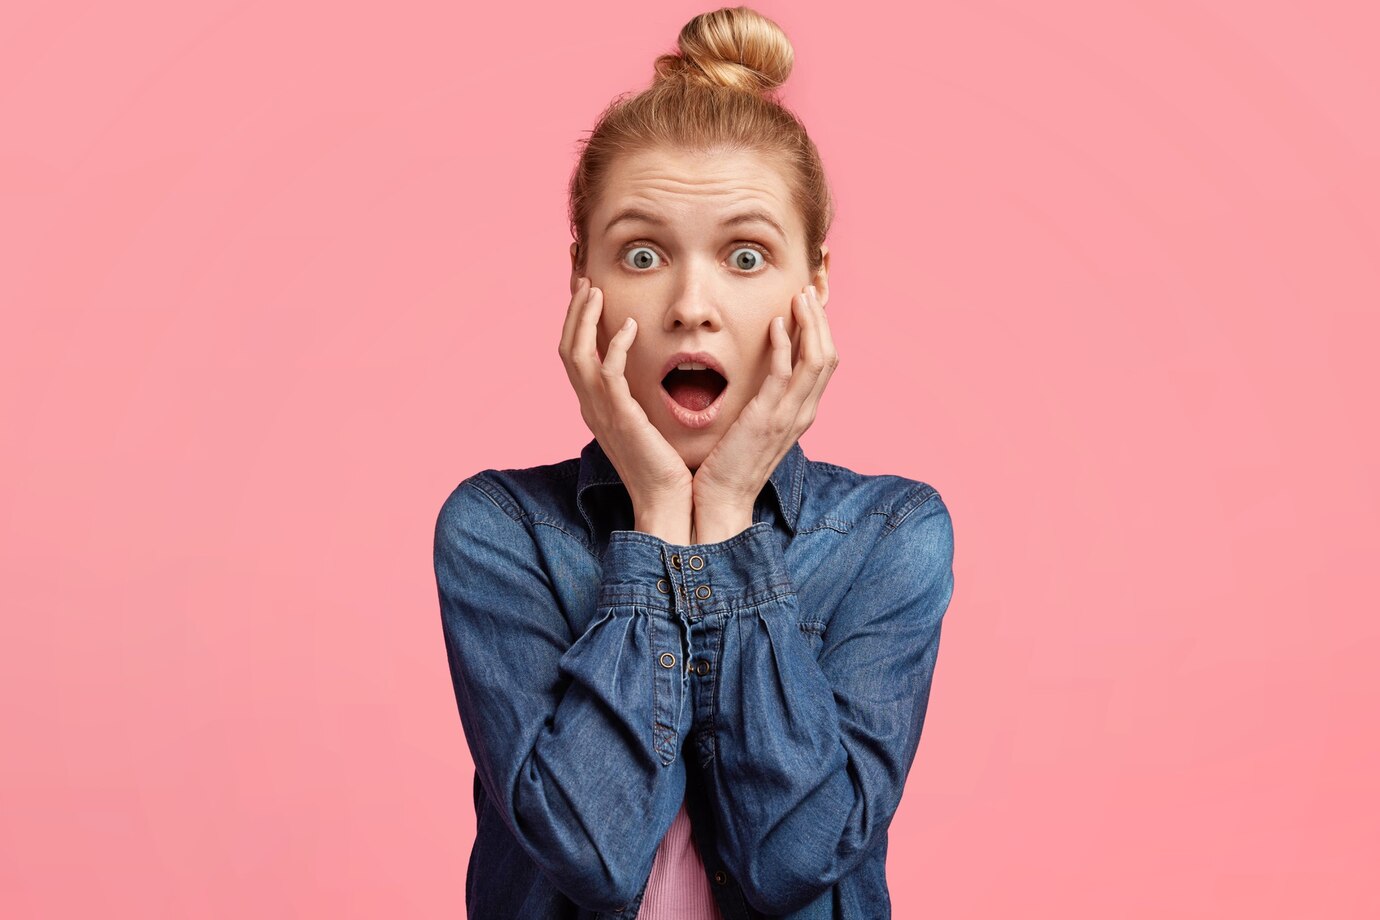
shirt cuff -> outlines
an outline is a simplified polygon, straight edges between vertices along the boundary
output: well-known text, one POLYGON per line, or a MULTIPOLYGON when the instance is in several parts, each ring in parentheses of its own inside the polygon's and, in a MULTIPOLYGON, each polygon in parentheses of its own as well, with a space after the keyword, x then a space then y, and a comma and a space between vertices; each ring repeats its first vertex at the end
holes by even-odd
POLYGON ((641 531, 613 531, 604 559, 605 576, 600 598, 634 598, 670 609, 673 592, 706 613, 754 605, 795 593, 785 562, 781 534, 768 522, 757 522, 736 535, 716 543, 673 544, 641 531), (666 580, 666 593, 662 592, 661 578, 666 580))

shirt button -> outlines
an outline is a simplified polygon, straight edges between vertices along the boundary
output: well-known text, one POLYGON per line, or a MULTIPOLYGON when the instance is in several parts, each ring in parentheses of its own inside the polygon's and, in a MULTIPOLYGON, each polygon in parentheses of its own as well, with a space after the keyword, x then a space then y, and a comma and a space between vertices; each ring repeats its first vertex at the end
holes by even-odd
POLYGON ((725 885, 727 882, 727 874, 722 870, 716 870, 713 877, 716 884, 721 885, 725 885))
POLYGON ((692 569, 697 571, 703 568, 704 562, 702 557, 698 555, 694 555, 689 558, 689 563, 692 569))
POLYGON ((667 594, 669 593, 669 584, 665 578, 659 578, 656 584, 657 588, 660 593, 667 594))
POLYGON ((696 597, 703 600, 709 598, 712 593, 711 587, 708 585, 700 585, 696 590, 696 597))
POLYGON ((665 668, 673 668, 675 665, 675 655, 668 652, 663 652, 660 657, 660 663, 665 668))

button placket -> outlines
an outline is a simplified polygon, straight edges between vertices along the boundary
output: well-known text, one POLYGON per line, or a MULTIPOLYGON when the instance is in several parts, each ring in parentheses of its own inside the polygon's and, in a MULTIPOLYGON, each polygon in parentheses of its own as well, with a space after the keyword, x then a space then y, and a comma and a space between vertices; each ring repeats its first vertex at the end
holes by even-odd
MULTIPOLYGON (((682 597, 686 597, 687 606, 696 613, 696 622, 703 622, 703 602, 713 597, 713 590, 711 585, 701 580, 708 576, 707 558, 700 554, 672 557, 679 560, 681 566, 679 570, 680 577, 685 583, 683 588, 677 585, 682 597)), ((713 669, 712 663, 708 657, 697 656, 687 650, 684 670, 687 677, 692 674, 707 678, 713 669)), ((712 649, 712 642, 708 648, 712 649)))

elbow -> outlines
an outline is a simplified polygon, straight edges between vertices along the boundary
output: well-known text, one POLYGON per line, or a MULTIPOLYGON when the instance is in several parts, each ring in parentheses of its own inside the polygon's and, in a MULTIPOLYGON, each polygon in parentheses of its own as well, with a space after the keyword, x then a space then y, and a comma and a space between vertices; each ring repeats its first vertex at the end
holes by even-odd
POLYGON ((846 835, 831 845, 826 838, 805 839, 798 834, 784 844, 774 840, 759 840, 745 850, 744 857, 735 861, 735 876, 746 900, 753 909, 767 916, 792 914, 828 896, 841 880, 859 869, 870 853, 875 853, 874 836, 852 837, 846 835))
POLYGON ((552 885, 579 907, 600 913, 617 916, 632 903, 648 880, 650 873, 650 862, 643 871, 629 854, 616 853, 594 841, 569 840, 567 845, 560 841, 560 833, 535 838, 529 836, 521 838, 523 848, 552 885))
POLYGON ((632 845, 624 847, 612 841, 592 839, 576 833, 572 827, 549 824, 538 834, 522 837, 524 848, 553 885, 579 907, 617 917, 634 901, 649 878, 651 865, 641 866, 636 854, 642 850, 632 845))
POLYGON ((826 895, 837 884, 837 878, 821 866, 812 867, 799 853, 782 854, 780 858, 773 858, 763 851, 759 851, 756 856, 738 875, 738 881, 746 901, 757 912, 770 916, 792 914, 826 895))
POLYGON ((611 867, 598 863, 568 866, 562 875, 552 879, 554 886, 579 907, 602 914, 619 915, 634 901, 646 879, 623 873, 613 873, 611 867))
POLYGON ((774 916, 793 914, 825 895, 834 886, 815 881, 796 878, 792 881, 774 879, 766 881, 758 880, 750 884, 744 879, 742 886, 744 898, 752 908, 763 915, 774 916))

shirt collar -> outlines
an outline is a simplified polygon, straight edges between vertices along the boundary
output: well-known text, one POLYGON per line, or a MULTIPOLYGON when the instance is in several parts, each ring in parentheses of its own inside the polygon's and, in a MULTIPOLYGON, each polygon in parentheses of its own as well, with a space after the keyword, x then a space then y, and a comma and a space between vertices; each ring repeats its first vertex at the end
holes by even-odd
MULTIPOLYGON (((601 491, 603 487, 617 486, 625 498, 626 490, 617 472, 596 438, 590 440, 581 451, 577 487, 577 503, 591 531, 595 532, 595 523, 600 517, 593 505, 594 497, 589 490, 601 491)), ((771 475, 762 492, 774 494, 781 516, 794 536, 797 528, 807 461, 800 444, 796 440, 771 475)))

